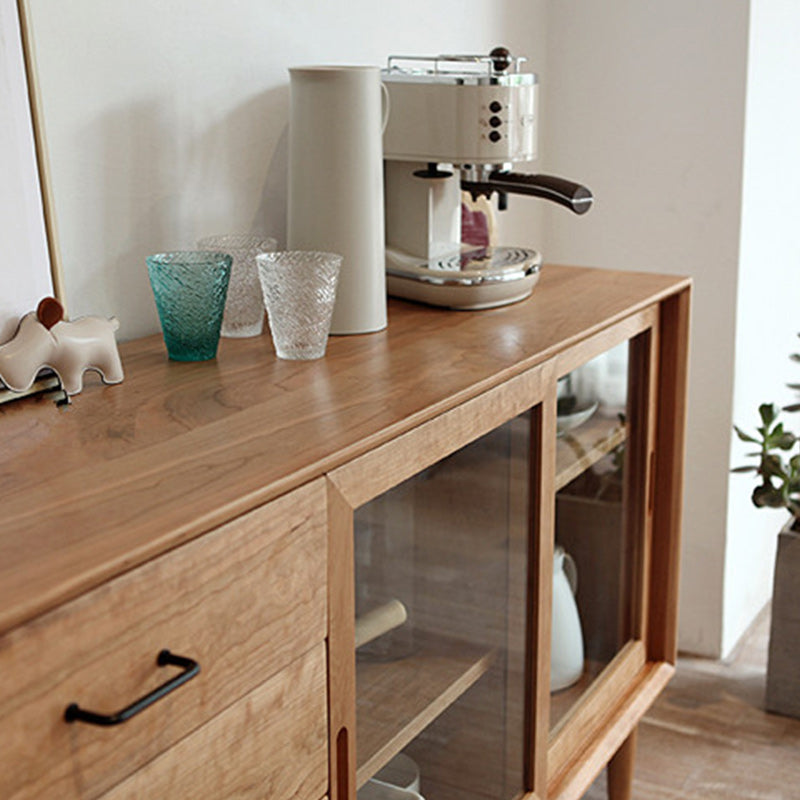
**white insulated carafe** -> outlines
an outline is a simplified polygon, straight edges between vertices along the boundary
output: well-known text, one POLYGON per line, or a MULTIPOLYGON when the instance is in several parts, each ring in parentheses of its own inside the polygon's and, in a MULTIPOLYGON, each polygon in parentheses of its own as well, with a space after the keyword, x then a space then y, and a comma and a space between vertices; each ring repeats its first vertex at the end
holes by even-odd
POLYGON ((387 327, 386 306, 382 135, 386 112, 379 67, 361 66, 309 66, 290 68, 291 98, 290 103, 287 238, 289 248, 295 250, 319 250, 340 253, 343 257, 331 327, 331 334, 356 334, 377 331, 387 327))

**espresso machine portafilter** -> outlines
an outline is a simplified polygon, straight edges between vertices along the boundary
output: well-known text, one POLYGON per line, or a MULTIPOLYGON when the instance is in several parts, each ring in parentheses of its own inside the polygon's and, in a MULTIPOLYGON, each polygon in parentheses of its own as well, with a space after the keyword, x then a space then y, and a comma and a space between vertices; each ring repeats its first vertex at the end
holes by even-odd
POLYGON ((512 165, 532 161, 537 158, 538 84, 535 73, 521 71, 526 58, 513 56, 504 48, 496 48, 489 55, 391 56, 381 78, 388 92, 389 114, 383 140, 385 177, 387 291, 392 295, 442 306, 470 310, 504 305, 527 297, 538 280, 542 259, 536 250, 503 246, 471 246, 462 243, 462 191, 474 198, 498 195, 498 210, 505 209, 509 193, 546 198, 582 215, 591 207, 592 195, 588 188, 563 178, 512 171, 512 165))

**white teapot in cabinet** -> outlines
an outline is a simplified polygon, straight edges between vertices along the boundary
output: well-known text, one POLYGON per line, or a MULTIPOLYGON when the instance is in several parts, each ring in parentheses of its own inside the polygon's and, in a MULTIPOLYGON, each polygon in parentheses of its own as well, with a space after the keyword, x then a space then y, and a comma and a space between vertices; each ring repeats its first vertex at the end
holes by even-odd
POLYGON ((554 692, 571 686, 580 679, 584 668, 584 646, 581 625, 575 597, 577 586, 577 569, 571 556, 560 546, 556 546, 554 553, 552 618, 551 665, 550 691, 554 692))

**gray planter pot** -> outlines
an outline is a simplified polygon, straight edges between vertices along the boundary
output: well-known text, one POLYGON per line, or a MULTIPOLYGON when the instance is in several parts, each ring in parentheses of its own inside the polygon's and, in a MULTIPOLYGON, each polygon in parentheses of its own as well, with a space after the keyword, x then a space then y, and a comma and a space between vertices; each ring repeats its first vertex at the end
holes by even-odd
POLYGON ((766 707, 768 711, 800 719, 800 533, 789 530, 791 522, 779 533, 775 567, 766 692, 766 707))

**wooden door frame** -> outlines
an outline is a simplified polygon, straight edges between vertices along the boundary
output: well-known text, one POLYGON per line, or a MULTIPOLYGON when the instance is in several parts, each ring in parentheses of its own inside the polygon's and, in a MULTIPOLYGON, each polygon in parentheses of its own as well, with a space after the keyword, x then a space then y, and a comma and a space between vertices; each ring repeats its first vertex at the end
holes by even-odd
MULTIPOLYGON (((606 707, 595 727, 595 735, 569 760, 566 745, 560 754, 551 747, 550 770, 546 797, 561 800, 578 800, 606 764, 615 769, 609 780, 609 795, 612 799, 630 796, 633 773, 632 764, 637 724, 672 676, 677 654, 677 608, 686 412, 687 408, 690 295, 689 285, 654 306, 655 317, 649 347, 638 356, 650 360, 651 376, 645 399, 649 410, 646 433, 650 441, 647 460, 641 467, 647 469, 645 507, 637 511, 647 520, 649 527, 648 546, 642 556, 643 585, 641 589, 642 613, 640 621, 641 640, 628 644, 599 679, 604 682, 615 681, 620 670, 630 671, 626 691, 613 690, 607 694, 617 694, 617 704, 600 703, 607 687, 599 686, 596 699, 598 714, 602 705, 606 707)), ((580 738, 587 739, 583 729, 580 738)))
MULTIPOLYGON (((598 737, 606 724, 610 711, 621 702, 644 669, 646 661, 646 649, 642 639, 646 614, 647 572, 649 562, 650 516, 647 512, 646 499, 649 494, 651 454, 653 450, 653 420, 655 416, 655 357, 658 335, 659 308, 651 306, 585 340, 557 357, 557 377, 561 377, 619 345, 630 341, 629 378, 636 377, 635 385, 629 385, 629 393, 637 392, 628 407, 634 410, 634 417, 627 422, 633 438, 639 437, 640 444, 633 455, 633 463, 626 471, 627 493, 637 500, 624 516, 624 524, 631 530, 641 531, 642 544, 634 571, 642 580, 633 588, 637 594, 634 615, 639 622, 634 628, 634 636, 602 671, 600 675, 563 720, 551 731, 548 713, 547 784, 550 794, 576 767, 586 740, 598 737), (639 385, 643 375, 645 385, 639 385)), ((555 528, 551 525, 550 539, 555 528)))
MULTIPOLYGON (((331 746, 330 779, 331 800, 355 800, 356 786, 355 659, 354 636, 355 598, 353 559, 353 514, 356 509, 402 482, 544 401, 546 387, 554 385, 552 362, 548 362, 528 370, 328 473, 329 567, 329 729, 331 746)), ((545 631, 549 632, 550 604, 541 602, 541 593, 547 593, 540 575, 547 573, 547 585, 552 589, 545 560, 529 564, 529 575, 537 574, 539 587, 536 597, 528 597, 528 620, 535 614, 537 622, 527 630, 535 632, 537 653, 541 651, 545 631)), ((536 659, 536 677, 526 682, 533 697, 541 684, 542 659, 536 659)), ((526 702, 526 721, 529 726, 541 713, 535 700, 526 702)), ((525 763, 525 777, 543 785, 542 773, 525 763)), ((525 739, 533 744, 537 737, 527 734, 525 739)), ((549 684, 549 661, 545 676, 549 684)))
POLYGON ((630 738, 639 720, 673 673, 676 649, 676 616, 687 375, 689 287, 643 309, 573 345, 551 358, 327 474, 329 537, 329 722, 331 749, 331 800, 355 800, 355 699, 353 510, 528 409, 534 409, 531 424, 531 529, 529 570, 528 645, 529 699, 526 704, 525 799, 578 798, 600 770, 630 738), (649 368, 650 378, 638 402, 647 409, 640 423, 646 443, 640 465, 643 502, 633 513, 648 527, 647 544, 640 556, 643 579, 638 622, 640 637, 623 648, 557 736, 551 737, 549 715, 550 661, 536 655, 550 652, 555 469, 556 390, 558 378, 616 345, 645 333, 634 359, 649 368), (593 732, 587 741, 585 727, 575 736, 583 721, 593 732))

